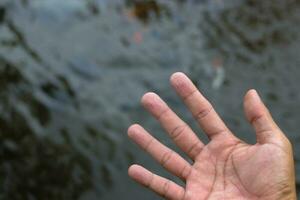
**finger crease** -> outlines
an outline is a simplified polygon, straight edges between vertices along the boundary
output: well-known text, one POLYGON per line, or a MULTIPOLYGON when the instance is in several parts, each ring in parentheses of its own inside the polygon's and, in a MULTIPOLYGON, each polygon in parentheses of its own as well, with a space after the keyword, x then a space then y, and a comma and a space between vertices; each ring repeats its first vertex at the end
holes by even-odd
POLYGON ((193 155, 193 158, 197 156, 195 155, 197 155, 201 152, 203 148, 200 142, 198 141, 196 142, 190 147, 188 151, 188 155, 193 155), (196 150, 195 154, 193 154, 191 153, 195 150, 196 148, 196 150))
POLYGON ((192 171, 192 167, 188 165, 185 165, 183 169, 182 168, 181 176, 183 179, 187 179, 190 175, 192 171))
POLYGON ((149 150, 149 148, 154 141, 156 139, 152 138, 151 139, 147 144, 144 149, 146 149, 144 150, 148 152, 149 150))
POLYGON ((206 117, 207 115, 208 117, 208 115, 213 109, 212 105, 211 107, 210 105, 209 107, 202 109, 197 113, 196 113, 195 117, 198 121, 206 117))
POLYGON ((153 173, 151 173, 151 177, 146 185, 147 188, 151 188, 151 186, 153 182, 155 174, 153 173))
POLYGON ((164 114, 165 114, 171 109, 167 108, 164 110, 158 115, 157 120, 159 120, 160 122, 160 120, 164 114))
POLYGON ((180 200, 185 200, 186 198, 187 192, 184 190, 183 190, 180 200))
POLYGON ((217 135, 224 134, 228 134, 229 131, 226 129, 223 129, 216 131, 208 134, 210 139, 215 136, 217 135))
POLYGON ((166 164, 171 158, 173 153, 173 151, 169 151, 167 152, 163 155, 163 156, 161 160, 161 164, 164 168, 166 164))
POLYGON ((264 115, 262 113, 261 115, 255 116, 250 119, 250 124, 252 124, 252 125, 262 118, 263 118, 264 115))
POLYGON ((185 101, 190 97, 199 91, 197 89, 193 91, 189 94, 184 97, 183 98, 184 102, 185 101))
POLYGON ((187 124, 183 124, 185 125, 176 126, 178 127, 174 128, 170 135, 173 140, 174 138, 174 140, 180 136, 184 131, 187 127, 187 124))
POLYGON ((164 183, 162 196, 165 198, 167 198, 168 193, 170 184, 172 183, 170 182, 172 181, 168 180, 164 183))
POLYGON ((258 139, 258 143, 262 143, 261 144, 269 138, 274 134, 274 131, 272 130, 261 130, 256 133, 256 134, 260 136, 256 139, 258 139))

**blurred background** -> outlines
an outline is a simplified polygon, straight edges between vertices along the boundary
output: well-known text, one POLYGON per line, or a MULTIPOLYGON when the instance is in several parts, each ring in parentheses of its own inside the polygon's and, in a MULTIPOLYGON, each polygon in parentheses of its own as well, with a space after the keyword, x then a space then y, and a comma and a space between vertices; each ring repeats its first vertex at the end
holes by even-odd
POLYGON ((242 107, 242 97, 249 88, 256 88, 272 112, 276 120, 289 137, 294 146, 297 176, 297 185, 300 190, 300 29, 300 1, 296 0, 151 0, 140 1, 136 0, 0 0, 0 200, 94 200, 137 199, 150 200, 159 198, 136 184, 127 177, 127 169, 130 164, 137 163, 145 165, 158 174, 168 177, 173 177, 166 172, 127 138, 126 133, 127 127, 132 123, 141 123, 158 138, 171 147, 176 148, 159 126, 140 106, 139 99, 147 91, 157 92, 195 129, 203 140, 207 140, 169 85, 169 76, 176 71, 182 71, 188 74, 194 82, 213 103, 230 128, 240 137, 250 143, 255 143, 254 132, 244 119, 242 107))

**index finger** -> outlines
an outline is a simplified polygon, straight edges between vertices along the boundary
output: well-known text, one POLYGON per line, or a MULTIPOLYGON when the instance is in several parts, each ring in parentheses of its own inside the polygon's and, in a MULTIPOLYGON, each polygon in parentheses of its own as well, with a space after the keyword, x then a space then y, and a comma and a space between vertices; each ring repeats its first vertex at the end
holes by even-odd
POLYGON ((225 124, 216 112, 211 104, 200 92, 188 77, 184 73, 178 72, 171 76, 170 80, 171 84, 187 106, 195 118, 198 122, 200 126, 210 139, 212 139, 217 136, 221 134, 230 135, 231 133, 225 124))

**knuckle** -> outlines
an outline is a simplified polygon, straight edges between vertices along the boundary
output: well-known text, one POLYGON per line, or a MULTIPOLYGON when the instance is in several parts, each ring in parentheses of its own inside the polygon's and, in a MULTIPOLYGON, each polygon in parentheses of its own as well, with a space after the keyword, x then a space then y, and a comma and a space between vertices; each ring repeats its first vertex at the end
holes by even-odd
POLYGON ((140 128, 140 125, 138 124, 132 124, 132 125, 128 127, 127 132, 129 135, 136 132, 136 130, 140 128))

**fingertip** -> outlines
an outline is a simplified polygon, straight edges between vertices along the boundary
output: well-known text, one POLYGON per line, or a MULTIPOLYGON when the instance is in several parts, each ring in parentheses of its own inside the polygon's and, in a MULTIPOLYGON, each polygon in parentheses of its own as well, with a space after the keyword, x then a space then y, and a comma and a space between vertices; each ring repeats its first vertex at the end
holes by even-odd
POLYGON ((141 104, 145 106, 151 106, 155 100, 157 100, 159 98, 157 94, 153 92, 148 92, 144 94, 141 99, 141 104))
POLYGON ((247 107, 255 107, 256 109, 262 106, 263 104, 261 99, 258 93, 255 89, 252 89, 248 90, 244 98, 244 106, 247 107))
POLYGON ((187 80, 189 80, 189 79, 186 74, 185 74, 182 72, 175 72, 177 73, 172 74, 170 78, 170 81, 171 85, 175 87, 175 88, 180 86, 181 85, 187 80))
POLYGON ((141 166, 137 165, 138 164, 135 164, 131 165, 128 169, 128 175, 131 177, 135 177, 135 176, 140 169, 141 166))
POLYGON ((128 136, 131 138, 136 134, 137 130, 141 128, 142 127, 138 124, 134 124, 130 126, 127 131, 128 136))
POLYGON ((181 72, 177 72, 173 73, 170 77, 170 82, 176 81, 179 77, 180 78, 187 77, 185 73, 181 72))
POLYGON ((246 95, 246 97, 254 93, 256 93, 256 90, 254 89, 249 89, 246 93, 245 97, 246 95))
POLYGON ((248 90, 244 98, 245 102, 247 100, 254 100, 258 102, 261 101, 260 97, 257 91, 258 90, 253 89, 249 89, 251 90, 248 90))
POLYGON ((147 101, 150 97, 150 99, 156 96, 157 96, 157 94, 153 92, 148 92, 144 94, 141 99, 142 102, 147 101))
POLYGON ((244 108, 246 116, 248 120, 248 121, 252 123, 253 121, 261 116, 265 113, 265 109, 263 104, 256 90, 254 89, 250 89, 246 94, 244 98, 244 108))
POLYGON ((188 77, 188 76, 181 72, 177 72, 173 74, 170 79, 170 82, 172 86, 179 95, 183 98, 184 98, 189 94, 194 91, 198 89, 196 87, 193 83, 188 77))
POLYGON ((129 177, 130 177, 134 180, 143 185, 146 185, 147 180, 151 175, 152 174, 143 167, 139 165, 135 164, 131 165, 128 169, 128 173, 129 177))
POLYGON ((155 118, 159 117, 160 114, 168 107, 166 103, 156 94, 152 92, 147 92, 142 98, 141 103, 145 109, 151 113, 155 118))

